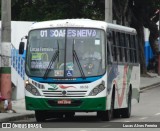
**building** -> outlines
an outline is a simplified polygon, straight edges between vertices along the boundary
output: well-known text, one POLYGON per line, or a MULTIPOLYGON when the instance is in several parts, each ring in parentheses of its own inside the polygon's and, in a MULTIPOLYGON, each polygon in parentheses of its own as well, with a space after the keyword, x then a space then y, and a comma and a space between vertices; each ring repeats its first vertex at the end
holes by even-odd
MULTIPOLYGON (((33 22, 16 21, 12 21, 11 24, 11 55, 12 53, 11 60, 11 71, 12 89, 12 99, 23 99, 24 97, 24 76, 25 74, 24 69, 24 65, 25 59, 24 61, 25 54, 23 55, 19 55, 18 51, 19 47, 19 43, 20 43, 22 37, 26 36, 28 32, 30 27, 33 23, 33 22)), ((1 33, 1 27, 0 28, 0 35, 1 33)), ((1 26, 1 21, 0 20, 0 24, 1 26)))

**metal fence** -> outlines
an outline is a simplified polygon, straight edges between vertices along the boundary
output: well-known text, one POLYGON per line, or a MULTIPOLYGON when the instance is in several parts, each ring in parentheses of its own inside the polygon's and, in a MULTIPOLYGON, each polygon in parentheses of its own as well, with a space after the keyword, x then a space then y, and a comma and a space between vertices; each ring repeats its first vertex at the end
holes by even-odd
POLYGON ((25 61, 25 57, 21 55, 19 55, 19 53, 17 49, 12 45, 11 46, 11 65, 18 73, 22 78, 24 81, 25 73, 25 67, 24 69, 25 61))

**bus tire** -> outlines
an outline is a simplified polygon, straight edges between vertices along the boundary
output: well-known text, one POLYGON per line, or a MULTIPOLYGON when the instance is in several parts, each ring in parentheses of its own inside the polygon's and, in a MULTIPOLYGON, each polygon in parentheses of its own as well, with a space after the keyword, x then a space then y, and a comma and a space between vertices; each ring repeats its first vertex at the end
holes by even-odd
POLYGON ((37 122, 44 122, 45 120, 45 115, 43 111, 35 111, 35 117, 37 122))
POLYGON ((128 97, 127 108, 125 108, 121 109, 121 114, 122 118, 130 118, 131 114, 131 105, 132 93, 131 88, 128 94, 128 97))
POLYGON ((120 118, 121 113, 120 115, 120 109, 114 109, 113 113, 113 117, 116 118, 120 118))
POLYGON ((110 121, 113 117, 114 104, 115 92, 113 89, 111 100, 111 109, 110 110, 102 111, 97 112, 97 117, 101 119, 103 121, 110 121))
POLYGON ((111 110, 108 110, 104 111, 98 111, 97 113, 97 117, 101 119, 103 121, 110 121, 112 117, 111 116, 111 110))

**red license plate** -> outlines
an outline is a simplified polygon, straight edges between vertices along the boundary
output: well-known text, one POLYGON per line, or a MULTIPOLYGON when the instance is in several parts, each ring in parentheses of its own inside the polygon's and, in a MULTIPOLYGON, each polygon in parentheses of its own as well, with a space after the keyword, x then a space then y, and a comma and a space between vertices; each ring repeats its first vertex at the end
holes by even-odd
POLYGON ((71 100, 59 100, 58 99, 57 104, 71 104, 71 100))

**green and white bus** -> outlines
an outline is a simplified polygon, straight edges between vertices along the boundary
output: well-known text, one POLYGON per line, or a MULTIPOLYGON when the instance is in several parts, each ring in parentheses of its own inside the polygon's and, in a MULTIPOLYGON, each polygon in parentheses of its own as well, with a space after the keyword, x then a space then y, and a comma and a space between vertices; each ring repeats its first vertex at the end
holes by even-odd
MULTIPOLYGON (((75 112, 97 112, 97 116, 102 120, 106 120, 108 121, 115 117, 122 117, 129 118, 131 114, 131 106, 134 103, 139 102, 140 92, 139 94, 140 76, 140 65, 138 59, 138 48, 135 29, 114 24, 110 24, 105 22, 87 19, 68 19, 64 20, 57 20, 34 23, 30 29, 27 37, 27 42, 25 66, 25 71, 26 75, 25 82, 25 94, 26 110, 35 110, 35 116, 37 121, 40 122, 52 117, 53 118, 62 118, 64 117, 69 118, 74 117, 75 112)), ((24 42, 20 43, 19 53, 22 54, 24 50, 24 42)))

